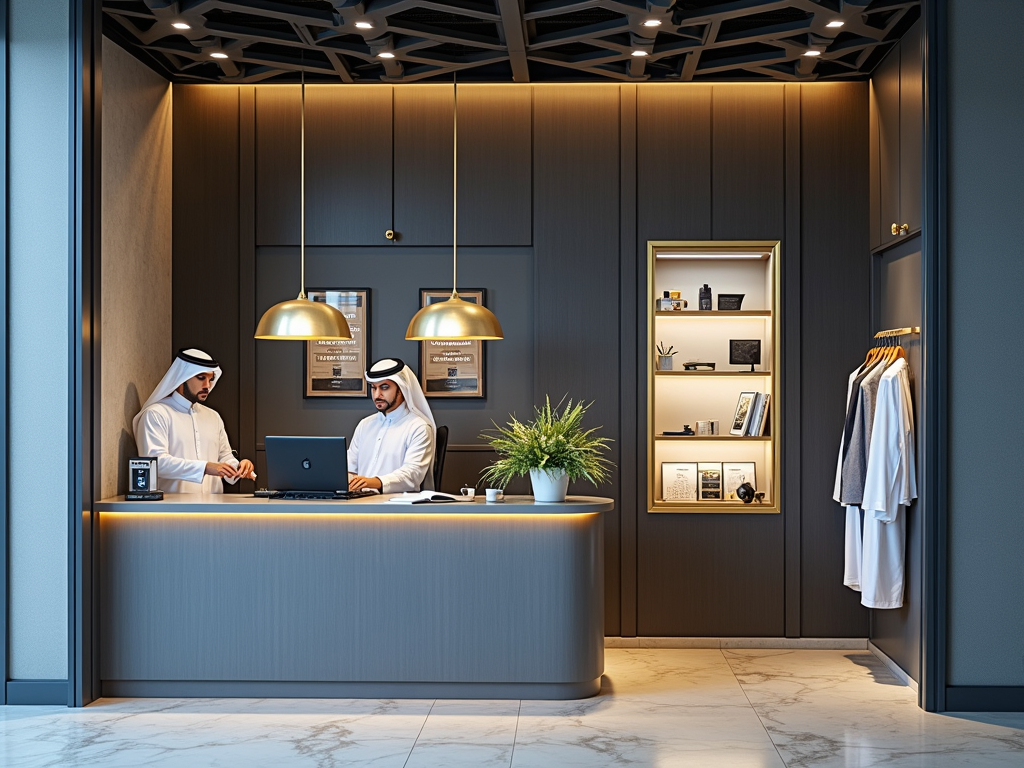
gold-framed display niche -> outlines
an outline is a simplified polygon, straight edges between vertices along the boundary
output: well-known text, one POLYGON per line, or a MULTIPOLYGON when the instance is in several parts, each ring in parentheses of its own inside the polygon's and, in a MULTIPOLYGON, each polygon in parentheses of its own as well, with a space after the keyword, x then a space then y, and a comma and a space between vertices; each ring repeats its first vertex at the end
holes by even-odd
POLYGON ((647 299, 647 508, 649 513, 719 513, 760 514, 780 512, 780 417, 782 393, 780 377, 780 241, 758 241, 648 241, 647 299), (738 499, 702 499, 699 489, 695 500, 664 500, 662 463, 716 463, 752 462, 755 466, 756 491, 765 494, 761 502, 746 503, 738 499), (751 416, 744 436, 730 434, 740 394, 753 391, 767 396, 767 413, 759 420, 751 416), (756 340, 760 339, 760 364, 730 364, 730 340, 756 340), (730 294, 729 307, 735 306, 735 295, 744 294, 740 309, 718 309, 718 294, 730 294), (670 365, 659 366, 658 344, 673 348, 670 365), (718 434, 682 434, 686 425, 696 433, 700 421, 706 431, 717 420, 718 434), (711 309, 701 309, 701 288, 707 284, 711 292, 711 309), (667 290, 671 297, 662 310, 660 299, 667 290))

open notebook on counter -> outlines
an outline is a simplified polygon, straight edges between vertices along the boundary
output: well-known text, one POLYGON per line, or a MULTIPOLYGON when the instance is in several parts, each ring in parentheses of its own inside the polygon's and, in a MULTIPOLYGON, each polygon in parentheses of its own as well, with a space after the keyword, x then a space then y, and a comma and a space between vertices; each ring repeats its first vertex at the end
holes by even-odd
POLYGON ((472 502, 474 499, 468 496, 450 494, 438 491, 431 491, 412 492, 406 492, 388 499, 386 503, 409 504, 441 503, 462 502, 472 502))

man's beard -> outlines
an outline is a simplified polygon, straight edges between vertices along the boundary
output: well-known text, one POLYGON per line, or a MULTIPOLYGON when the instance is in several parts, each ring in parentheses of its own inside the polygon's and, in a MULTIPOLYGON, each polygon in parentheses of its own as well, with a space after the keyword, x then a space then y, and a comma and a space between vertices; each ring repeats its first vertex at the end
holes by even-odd
POLYGON ((378 411, 385 414, 395 407, 395 402, 397 399, 397 393, 395 398, 389 401, 385 398, 379 398, 384 404, 382 408, 380 403, 376 398, 374 401, 375 407, 377 407, 378 411))
MULTIPOLYGON (((193 393, 189 385, 186 383, 182 389, 183 396, 190 402, 194 404, 203 402, 199 398, 199 393, 193 393)), ((202 393, 202 387, 200 391, 202 393)), ((208 389, 206 394, 208 395, 208 389)))

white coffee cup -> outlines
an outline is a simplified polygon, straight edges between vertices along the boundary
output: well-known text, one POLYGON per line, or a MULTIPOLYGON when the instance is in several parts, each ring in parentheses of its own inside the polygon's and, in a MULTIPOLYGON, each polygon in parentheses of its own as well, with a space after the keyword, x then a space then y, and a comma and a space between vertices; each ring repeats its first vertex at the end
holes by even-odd
POLYGON ((460 489, 460 494, 471 499, 475 498, 476 489, 473 487, 464 487, 460 489))
POLYGON ((487 502, 491 503, 504 502, 504 497, 503 490, 495 488, 487 488, 485 491, 485 497, 487 502))

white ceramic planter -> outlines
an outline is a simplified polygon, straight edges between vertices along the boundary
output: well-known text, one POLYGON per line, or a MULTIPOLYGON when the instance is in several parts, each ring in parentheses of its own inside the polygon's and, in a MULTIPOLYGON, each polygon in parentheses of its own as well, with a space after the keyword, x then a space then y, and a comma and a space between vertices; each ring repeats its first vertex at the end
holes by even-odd
POLYGON ((535 500, 539 502, 560 502, 565 501, 569 480, 564 470, 555 470, 551 471, 537 468, 530 470, 530 474, 535 500))
POLYGON ((666 356, 658 356, 658 369, 662 371, 669 371, 673 370, 673 355, 668 355, 666 356))

